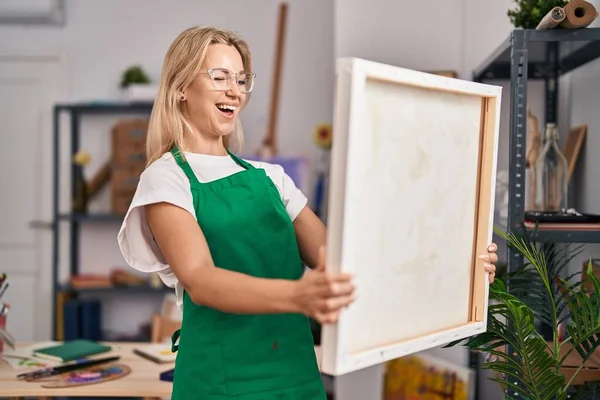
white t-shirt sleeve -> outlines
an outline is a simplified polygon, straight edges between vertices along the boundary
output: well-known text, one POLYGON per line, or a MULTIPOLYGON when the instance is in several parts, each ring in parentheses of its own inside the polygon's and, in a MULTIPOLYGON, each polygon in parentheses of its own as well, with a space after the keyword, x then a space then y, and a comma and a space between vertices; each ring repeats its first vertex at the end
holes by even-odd
POLYGON ((189 181, 178 165, 170 160, 160 159, 148 167, 142 174, 129 209, 124 219, 118 235, 118 243, 123 256, 128 264, 136 270, 147 273, 158 273, 160 277, 167 286, 174 287, 177 280, 168 264, 167 264, 154 239, 146 220, 144 206, 155 203, 164 202, 170 203, 188 211, 195 217, 192 194, 189 185, 189 181))
POLYGON ((283 167, 277 164, 261 163, 260 167, 264 168, 267 174, 272 180, 274 182, 280 193, 282 200, 291 219, 293 221, 307 204, 307 198, 301 190, 296 185, 289 175, 285 172, 283 167))

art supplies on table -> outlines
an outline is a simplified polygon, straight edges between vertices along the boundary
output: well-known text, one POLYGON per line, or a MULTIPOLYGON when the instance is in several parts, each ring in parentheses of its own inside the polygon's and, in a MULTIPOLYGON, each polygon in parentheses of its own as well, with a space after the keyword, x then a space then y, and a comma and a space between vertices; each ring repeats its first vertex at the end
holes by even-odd
POLYGON ((96 367, 88 370, 74 372, 66 376, 62 376, 52 380, 48 383, 42 384, 41 387, 46 388, 61 388, 87 385, 105 382, 121 378, 131 373, 131 368, 123 364, 113 364, 109 365, 96 367))
POLYGON ((174 368, 170 369, 160 373, 159 376, 160 381, 173 382, 174 376, 174 368))
POLYGON ((94 355, 110 351, 112 347, 92 341, 84 339, 75 339, 58 345, 37 349, 33 354, 34 356, 64 362, 72 361, 94 355))
MULTIPOLYGON (((44 388, 61 388, 87 385, 105 382, 121 378, 131 373, 131 368, 123 364, 106 361, 101 365, 97 364, 92 366, 81 367, 76 370, 63 371, 58 374, 31 379, 28 381, 39 382, 47 382, 40 385, 44 388)), ((119 357, 111 357, 114 359, 119 357)))
POLYGON ((0 274, 0 301, 7 290, 9 283, 7 279, 7 276, 4 272, 1 276, 0 274))
MULTIPOLYGON (((6 321, 7 317, 10 307, 7 303, 0 302, 0 353, 4 352, 4 343, 12 349, 16 348, 15 347, 15 340, 8 332, 6 328, 6 321)), ((0 276, 0 301, 6 292, 9 285, 6 274, 2 273, 0 276)))
POLYGON ((157 344, 150 344, 141 346, 134 349, 133 352, 138 355, 159 364, 175 362, 176 357, 176 353, 172 352, 170 343, 161 343, 157 344))
POLYGON ((19 371, 43 368, 47 368, 59 364, 59 362, 57 361, 36 357, 33 354, 36 349, 58 345, 58 342, 52 341, 45 341, 47 342, 38 343, 28 346, 20 346, 13 350, 7 350, 1 353, 0 352, 0 357, 14 369, 19 371))
POLYGON ((8 345, 11 349, 15 350, 15 340, 5 329, 1 328, 0 329, 0 341, 8 345))
POLYGON ((9 283, 6 281, 5 281, 1 284, 0 285, 0 300, 1 300, 6 291, 9 286, 9 283))
POLYGON ((110 357, 67 363, 54 366, 47 368, 40 369, 17 375, 17 379, 29 381, 37 380, 51 376, 59 375, 68 372, 82 370, 95 366, 112 362, 119 360, 121 356, 112 356, 110 357))

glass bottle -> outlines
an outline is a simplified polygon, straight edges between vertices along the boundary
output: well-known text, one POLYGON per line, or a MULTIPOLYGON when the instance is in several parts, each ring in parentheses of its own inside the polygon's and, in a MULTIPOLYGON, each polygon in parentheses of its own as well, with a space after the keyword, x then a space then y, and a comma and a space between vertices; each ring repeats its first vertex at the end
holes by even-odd
POLYGON ((538 158, 535 163, 535 181, 534 204, 535 209, 539 211, 561 211, 567 209, 567 187, 568 189, 567 177, 568 165, 565 157, 560 150, 558 143, 558 130, 555 123, 547 123, 543 138, 543 146, 538 158))

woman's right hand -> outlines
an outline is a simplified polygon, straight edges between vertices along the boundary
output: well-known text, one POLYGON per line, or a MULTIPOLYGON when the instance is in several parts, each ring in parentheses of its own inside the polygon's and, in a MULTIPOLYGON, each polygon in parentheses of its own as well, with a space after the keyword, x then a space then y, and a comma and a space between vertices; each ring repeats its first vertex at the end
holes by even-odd
POLYGON ((294 293, 294 302, 302 313, 314 319, 322 324, 331 323, 336 323, 338 319, 340 311, 354 301, 354 293, 355 287, 351 281, 353 277, 349 274, 331 273, 325 272, 325 250, 322 246, 319 251, 319 255, 318 262, 315 268, 306 272, 301 279, 297 281, 294 293))

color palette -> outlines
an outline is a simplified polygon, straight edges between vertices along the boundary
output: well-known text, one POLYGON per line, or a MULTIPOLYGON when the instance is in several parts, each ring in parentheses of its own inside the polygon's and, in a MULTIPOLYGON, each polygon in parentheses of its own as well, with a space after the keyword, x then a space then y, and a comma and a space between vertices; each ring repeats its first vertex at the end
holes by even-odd
POLYGON ((60 388, 93 384, 99 383, 121 378, 129 374, 131 371, 130 367, 119 363, 113 363, 115 364, 101 365, 70 372, 56 377, 50 381, 41 386, 45 388, 60 388))

